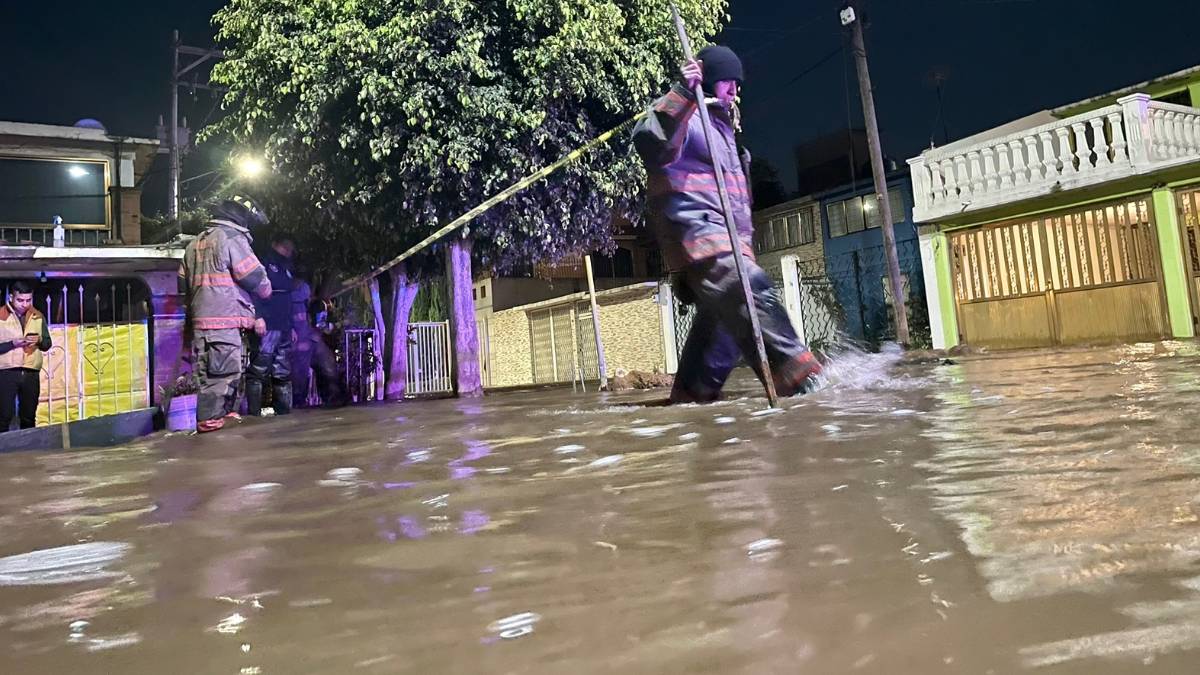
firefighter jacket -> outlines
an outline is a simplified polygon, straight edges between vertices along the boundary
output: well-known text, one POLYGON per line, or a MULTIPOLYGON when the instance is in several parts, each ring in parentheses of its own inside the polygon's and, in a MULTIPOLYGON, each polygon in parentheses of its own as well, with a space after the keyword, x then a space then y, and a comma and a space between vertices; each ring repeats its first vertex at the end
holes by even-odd
POLYGON ((264 299, 271 297, 272 289, 265 269, 250 247, 252 240, 248 229, 228 221, 212 220, 207 229, 187 246, 180 274, 187 297, 189 319, 194 330, 251 329, 256 317, 253 297, 264 299))
MULTIPOLYGON (((695 97, 681 84, 676 84, 667 94, 653 103, 647 116, 634 128, 633 143, 645 165, 648 174, 647 201, 650 223, 656 234, 668 267, 675 272, 693 263, 732 252, 719 197, 713 160, 707 148, 695 97)), ((723 169, 733 218, 739 234, 742 250, 750 261, 754 259, 752 244, 751 195, 748 180, 749 154, 739 151, 729 110, 719 103, 708 102, 712 127, 713 150, 723 169)))

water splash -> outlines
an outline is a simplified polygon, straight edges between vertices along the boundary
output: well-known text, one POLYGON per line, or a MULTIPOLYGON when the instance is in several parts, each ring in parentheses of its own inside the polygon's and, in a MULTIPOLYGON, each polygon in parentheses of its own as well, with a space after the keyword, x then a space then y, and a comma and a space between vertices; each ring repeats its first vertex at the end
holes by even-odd
POLYGON ((830 390, 916 390, 926 385, 923 379, 896 375, 893 371, 903 356, 903 350, 895 343, 884 343, 878 353, 868 352, 854 346, 846 346, 834 354, 825 365, 822 373, 818 378, 817 391, 830 390))

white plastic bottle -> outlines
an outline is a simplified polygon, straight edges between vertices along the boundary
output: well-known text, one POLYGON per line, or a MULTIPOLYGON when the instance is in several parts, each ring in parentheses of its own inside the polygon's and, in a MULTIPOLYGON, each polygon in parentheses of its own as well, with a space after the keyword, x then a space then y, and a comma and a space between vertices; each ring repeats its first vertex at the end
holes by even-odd
POLYGON ((53 230, 53 247, 58 248, 65 247, 65 230, 62 224, 62 217, 56 215, 53 220, 55 226, 53 230))

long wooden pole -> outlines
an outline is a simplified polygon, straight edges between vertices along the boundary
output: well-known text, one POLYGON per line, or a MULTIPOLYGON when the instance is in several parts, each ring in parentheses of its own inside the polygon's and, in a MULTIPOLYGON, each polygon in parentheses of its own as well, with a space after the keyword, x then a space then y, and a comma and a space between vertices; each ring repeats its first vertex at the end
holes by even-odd
POLYGON ((903 292, 885 170, 871 83, 868 66, 862 27, 862 18, 859 14, 857 5, 853 2, 842 19, 850 22, 853 53, 856 63, 868 140, 874 183, 882 230, 889 282, 892 293, 893 312, 895 316, 897 341, 906 348, 909 343, 909 331, 906 306, 907 300, 903 292))
MULTIPOLYGON (((697 101, 705 142, 712 160, 721 205, 737 273, 739 278, 749 316, 769 405, 773 408, 778 408, 778 399, 769 363, 767 357, 757 310, 746 269, 746 265, 736 224, 733 218, 725 181, 724 167, 712 140, 711 121, 701 84, 696 84, 693 93, 697 101)), ((683 20, 676 6, 671 3, 672 12, 685 60, 691 62, 694 58, 692 49, 683 20)))
POLYGON ((596 296, 592 263, 590 255, 585 255, 584 258, 589 294, 593 328, 598 362, 598 368, 600 380, 600 390, 608 390, 606 360, 601 333, 598 304, 596 296))

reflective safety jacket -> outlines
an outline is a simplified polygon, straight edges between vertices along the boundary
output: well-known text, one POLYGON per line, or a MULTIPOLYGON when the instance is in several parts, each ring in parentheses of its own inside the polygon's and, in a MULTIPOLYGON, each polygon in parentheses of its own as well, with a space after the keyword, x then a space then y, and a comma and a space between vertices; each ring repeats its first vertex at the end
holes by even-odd
POLYGON ((271 297, 272 289, 265 269, 251 248, 252 240, 248 229, 229 221, 212 220, 207 229, 188 245, 180 272, 187 298, 189 320, 194 330, 248 329, 253 327, 256 315, 252 296, 264 299, 271 297))
MULTIPOLYGON (((654 228, 669 269, 676 271, 696 262, 732 252, 719 198, 714 166, 707 147, 695 97, 681 84, 675 84, 667 94, 653 103, 647 116, 640 121, 633 132, 633 143, 644 163, 648 174, 647 197, 650 224, 654 228)), ((749 155, 738 150, 730 111, 718 102, 709 101, 714 150, 724 169, 726 186, 743 251, 750 261, 754 259, 752 243, 751 195, 748 180, 749 155)))

